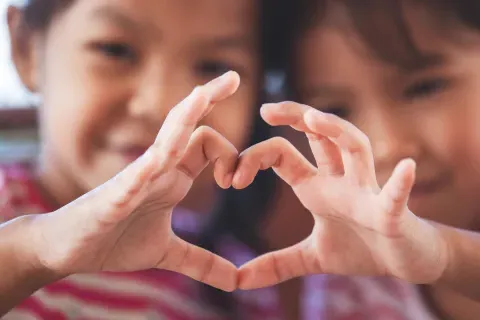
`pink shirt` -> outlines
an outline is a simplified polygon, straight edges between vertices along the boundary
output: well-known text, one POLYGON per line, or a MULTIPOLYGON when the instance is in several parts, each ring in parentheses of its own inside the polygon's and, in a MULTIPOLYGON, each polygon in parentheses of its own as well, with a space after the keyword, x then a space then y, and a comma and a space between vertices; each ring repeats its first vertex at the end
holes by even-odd
MULTIPOLYGON (((8 320, 37 319, 59 320, 68 319, 96 320, 105 319, 125 320, 136 319, 159 319, 177 320, 228 319, 226 317, 200 299, 201 292, 197 283, 181 275, 161 270, 150 270, 140 272, 112 274, 108 273, 74 275, 45 287, 37 291, 3 318, 8 320)), ((415 286, 391 279, 341 277, 328 275, 317 275, 304 278, 304 287, 301 299, 304 320, 327 319, 332 320, 435 320, 424 305, 415 286)), ((31 171, 26 166, 15 165, 0 167, 0 219, 5 221, 22 214, 41 213, 52 211, 40 195, 32 179, 31 171)), ((278 297, 274 287, 246 292, 240 291, 234 293, 234 298, 243 314, 243 319, 254 320, 270 320, 282 319, 278 297)), ((238 266, 254 257, 253 253, 244 246, 232 239, 226 239, 222 243, 221 252, 238 266)), ((198 214, 179 209, 174 214, 173 224, 178 229, 190 232, 195 231, 198 214)))

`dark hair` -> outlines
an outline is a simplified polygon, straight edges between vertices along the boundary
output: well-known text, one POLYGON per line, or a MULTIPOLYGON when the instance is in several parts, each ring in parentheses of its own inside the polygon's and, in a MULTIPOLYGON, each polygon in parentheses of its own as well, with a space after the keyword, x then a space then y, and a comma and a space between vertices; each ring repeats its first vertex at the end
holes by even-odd
MULTIPOLYGON (((258 234, 258 227, 263 219, 275 189, 275 176, 271 170, 259 173, 252 185, 246 189, 241 191, 234 190, 218 191, 221 195, 216 207, 203 231, 193 242, 211 251, 216 252, 216 244, 226 235, 232 236, 258 253, 266 251, 258 234)), ((273 69, 279 66, 281 59, 277 53, 282 51, 273 44, 280 43, 281 37, 278 32, 278 21, 285 18, 283 10, 279 10, 275 0, 263 0, 259 2, 261 43, 260 49, 264 70, 273 69)), ((45 30, 55 15, 68 7, 75 0, 30 0, 24 8, 24 24, 30 30, 45 30)), ((228 313, 229 318, 233 319, 240 316, 236 309, 231 294, 221 292, 208 286, 202 286, 208 300, 221 311, 228 313)), ((272 136, 272 128, 265 123, 256 112, 249 141, 250 145, 267 139, 272 136)), ((259 105, 266 100, 265 90, 260 88, 257 101, 259 105)))
MULTIPOLYGON (((259 173, 252 184, 245 190, 232 190, 222 191, 222 196, 197 242, 202 247, 213 252, 217 252, 217 243, 221 241, 224 236, 229 235, 247 246, 257 254, 262 254, 268 250, 258 233, 268 211, 269 205, 275 193, 276 177, 272 170, 259 173)), ((279 69, 283 60, 281 53, 282 39, 282 35, 279 31, 285 18, 286 10, 282 10, 276 0, 260 0, 261 53, 264 76, 270 71, 275 71, 279 69)), ((237 309, 232 295, 208 286, 204 286, 207 299, 222 311, 227 313, 229 319, 243 319, 241 311, 237 309)), ((256 113, 251 136, 248 145, 252 145, 267 139, 273 136, 275 129, 269 126, 256 113)), ((259 104, 268 100, 264 86, 259 92, 258 97, 259 104)))
POLYGON ((424 62, 426 57, 425 52, 420 51, 411 34, 411 27, 405 17, 404 9, 406 5, 413 4, 426 6, 433 15, 438 18, 439 32, 455 41, 455 30, 460 26, 480 31, 480 1, 474 0, 298 0, 295 7, 291 9, 290 30, 285 38, 284 45, 287 49, 283 56, 283 65, 288 75, 288 89, 294 91, 290 94, 296 99, 294 82, 295 76, 295 53, 296 43, 307 30, 326 21, 330 14, 333 6, 343 6, 348 19, 351 23, 348 30, 355 32, 366 45, 372 55, 382 61, 388 63, 393 64, 401 68, 412 68, 424 62))
POLYGON ((23 9, 24 19, 25 26, 32 30, 45 30, 49 25, 54 16, 55 15, 63 10, 69 6, 74 0, 27 0, 27 3, 23 9))

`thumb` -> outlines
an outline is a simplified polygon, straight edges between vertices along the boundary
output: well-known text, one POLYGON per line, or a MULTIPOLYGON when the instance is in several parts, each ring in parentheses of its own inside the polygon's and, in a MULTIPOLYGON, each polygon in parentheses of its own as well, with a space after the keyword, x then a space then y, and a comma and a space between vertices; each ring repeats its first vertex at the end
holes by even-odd
POLYGON ((239 289, 248 290, 266 287, 278 284, 294 278, 307 275, 321 272, 314 250, 312 250, 312 242, 310 237, 295 245, 285 249, 268 253, 243 265, 239 270, 239 289))
POLYGON ((392 175, 383 188, 380 194, 384 208, 385 208, 388 215, 400 215, 404 210, 407 204, 411 190, 415 181, 415 173, 416 163, 411 159, 405 159, 400 162, 393 171, 392 175))
POLYGON ((237 269, 232 263, 221 257, 211 252, 189 243, 175 235, 172 235, 169 246, 167 250, 157 265, 156 268, 164 269, 179 273, 206 284, 224 291, 231 292, 237 288, 237 269))

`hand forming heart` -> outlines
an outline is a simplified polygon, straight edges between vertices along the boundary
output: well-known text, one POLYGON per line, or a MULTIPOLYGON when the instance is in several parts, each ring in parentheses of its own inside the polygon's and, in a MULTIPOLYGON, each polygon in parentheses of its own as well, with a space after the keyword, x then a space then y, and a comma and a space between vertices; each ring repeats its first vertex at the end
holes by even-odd
POLYGON ((295 246, 265 255, 244 265, 239 272, 239 287, 244 290, 272 285, 296 277, 311 274, 326 274, 380 276, 390 276, 416 283, 431 283, 439 279, 447 268, 448 246, 440 231, 434 225, 415 216, 407 207, 408 197, 414 182, 415 164, 412 160, 405 160, 399 163, 383 189, 377 184, 372 151, 367 137, 353 125, 333 115, 320 112, 310 107, 292 102, 265 105, 261 110, 262 116, 270 125, 287 125, 306 133, 318 167, 311 165, 286 139, 274 138, 256 145, 242 153, 233 182, 233 187, 242 188, 250 183, 254 177, 253 172, 271 167, 284 180, 289 184, 302 203, 313 215, 315 224, 311 235, 295 246))
POLYGON ((36 245, 34 255, 40 264, 59 274, 106 271, 130 271, 155 268, 171 270, 230 292, 238 287, 245 289, 267 286, 298 276, 314 273, 389 275, 412 281, 429 281, 439 276, 445 267, 445 249, 434 228, 408 211, 406 201, 414 179, 414 164, 410 161, 401 163, 383 190, 378 187, 368 141, 361 132, 348 123, 338 118, 315 112, 311 108, 293 103, 264 106, 261 116, 272 125, 289 125, 307 133, 319 168, 312 167, 286 139, 274 138, 253 146, 241 154, 238 164, 238 153, 234 146, 216 131, 207 127, 196 128, 199 121, 220 101, 232 95, 239 86, 239 78, 236 73, 230 72, 198 88, 170 112, 154 143, 144 155, 106 183, 66 206, 52 213, 38 216, 34 236, 36 245), (210 161, 214 163, 214 178, 221 187, 244 188, 250 184, 259 170, 272 167, 280 177, 289 183, 306 208, 315 216, 315 229, 309 238, 292 248, 270 253, 247 264, 239 270, 231 263, 176 236, 171 229, 171 216, 173 208, 184 198, 195 179, 210 161))
POLYGON ((231 71, 221 77, 195 89, 189 96, 170 111, 154 143, 145 154, 109 181, 66 206, 52 213, 38 216, 35 222, 34 236, 36 245, 34 255, 41 265, 58 274, 65 274, 106 271, 131 271, 158 268, 172 270, 227 291, 233 291, 237 286, 237 269, 233 264, 207 251, 186 242, 174 234, 171 228, 172 209, 183 199, 192 185, 193 181, 211 161, 214 165, 214 176, 219 186, 226 188, 230 187, 238 155, 237 149, 219 133, 208 127, 197 127, 199 121, 210 112, 216 103, 232 95, 239 87, 239 76, 231 71))

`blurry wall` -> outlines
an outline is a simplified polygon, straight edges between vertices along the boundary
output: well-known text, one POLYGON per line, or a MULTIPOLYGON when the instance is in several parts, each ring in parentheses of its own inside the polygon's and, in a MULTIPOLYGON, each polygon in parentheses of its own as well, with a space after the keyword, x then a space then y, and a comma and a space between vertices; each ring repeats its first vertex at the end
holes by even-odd
POLYGON ((0 163, 22 161, 30 161, 38 153, 38 143, 37 132, 35 122, 35 107, 37 99, 24 88, 18 78, 10 58, 10 49, 6 18, 6 14, 8 5, 20 1, 4 0, 0 0, 0 163))
POLYGON ((10 59, 10 49, 6 17, 6 13, 8 5, 20 1, 4 0, 0 0, 0 108, 15 107, 23 106, 23 107, 31 105, 34 101, 34 97, 27 92, 20 83, 10 59))

